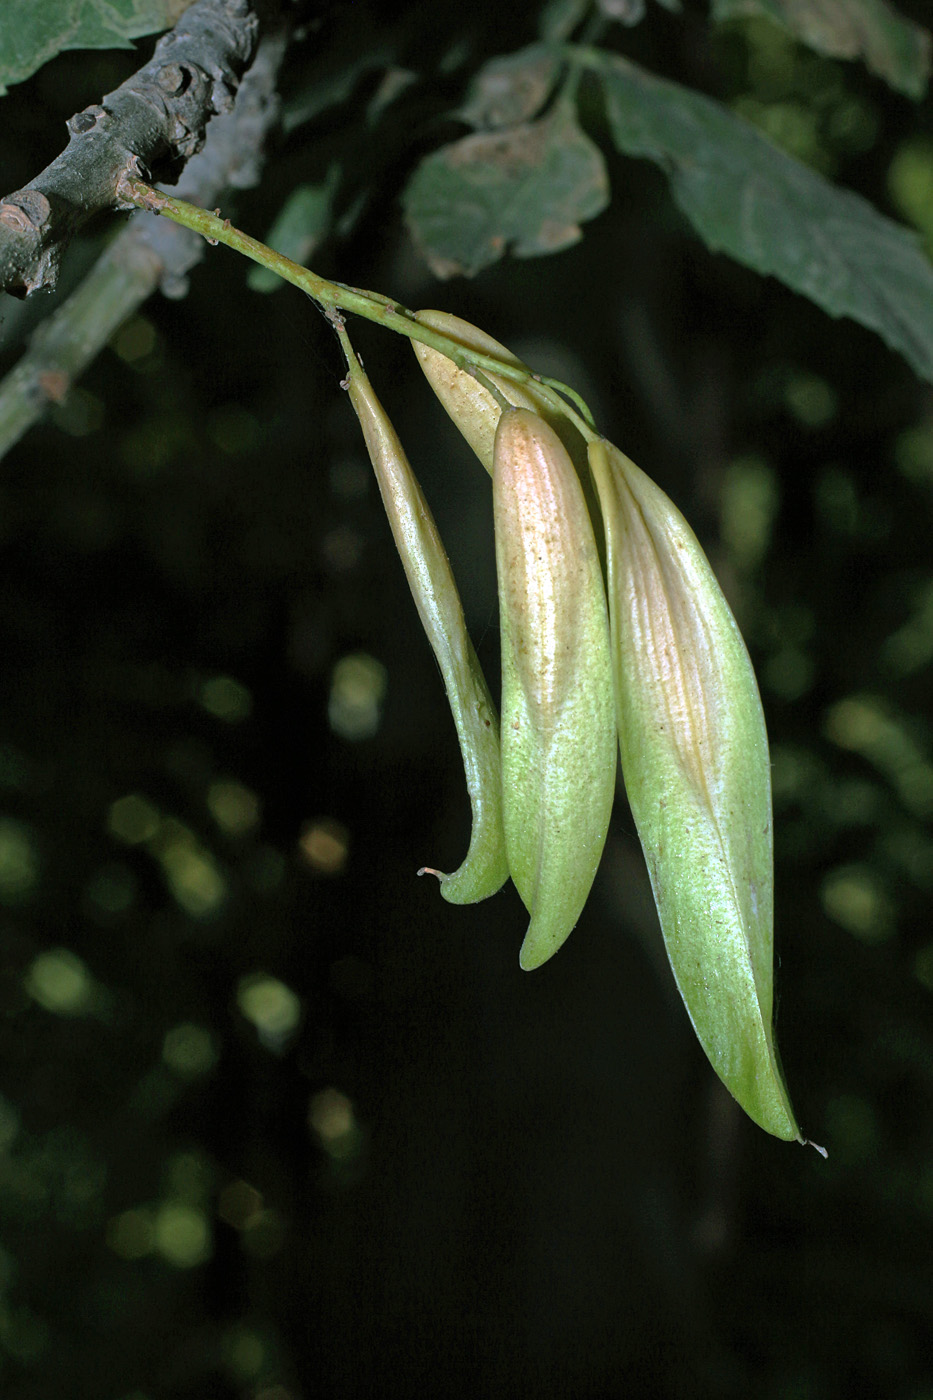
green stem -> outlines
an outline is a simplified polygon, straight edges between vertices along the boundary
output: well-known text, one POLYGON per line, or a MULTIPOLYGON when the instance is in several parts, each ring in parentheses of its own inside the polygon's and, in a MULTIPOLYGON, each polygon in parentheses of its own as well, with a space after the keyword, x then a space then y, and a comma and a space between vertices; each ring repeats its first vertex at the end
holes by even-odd
POLYGON ((383 295, 330 281, 307 269, 232 226, 230 220, 164 193, 133 177, 125 177, 117 193, 124 202, 169 219, 203 236, 211 244, 221 243, 247 257, 299 288, 326 312, 346 311, 377 323, 390 330, 434 348, 468 373, 475 369, 488 371, 517 383, 532 383, 554 408, 568 416, 589 442, 598 436, 591 413, 579 394, 555 380, 539 377, 527 368, 473 350, 467 351, 461 344, 417 320, 413 313, 383 295), (571 407, 563 396, 568 396, 577 407, 571 407))
POLYGON ((335 315, 330 317, 347 362, 348 373, 352 372, 354 366, 359 367, 359 361, 353 349, 342 317, 335 315))
POLYGON ((580 50, 590 48, 597 48, 608 27, 608 21, 602 13, 597 12, 590 15, 577 43, 565 46, 562 56, 568 63, 568 72, 561 86, 558 100, 576 108, 579 86, 585 70, 585 65, 579 61, 577 55, 580 50))

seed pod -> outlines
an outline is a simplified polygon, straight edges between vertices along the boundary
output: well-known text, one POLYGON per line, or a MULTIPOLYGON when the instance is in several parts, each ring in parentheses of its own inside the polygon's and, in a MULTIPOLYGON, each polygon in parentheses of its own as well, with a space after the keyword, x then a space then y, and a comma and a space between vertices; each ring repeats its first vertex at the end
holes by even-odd
POLYGON ((591 444, 590 458, 605 523, 612 647, 623 776, 648 868, 669 958, 677 984, 701 1043, 724 1084, 758 1125, 781 1138, 802 1140, 787 1096, 773 1036, 773 888, 770 768, 764 718, 752 666, 740 632, 696 537, 665 494, 616 448, 602 441, 591 444))
POLYGON ((501 813, 501 780, 497 713, 468 634, 454 578, 431 512, 391 423, 357 360, 350 363, 348 382, 350 399, 359 419, 398 551, 423 625, 440 668, 458 735, 472 809, 472 835, 466 859, 455 873, 440 876, 443 897, 454 904, 473 903, 497 892, 508 876, 501 813))
POLYGON ((546 961, 565 941, 583 909, 603 850, 614 793, 616 766, 611 662, 605 593, 593 531, 576 471, 558 435, 532 411, 519 409, 502 413, 495 439, 493 493, 502 654, 502 772, 505 837, 510 873, 532 918, 519 956, 526 971, 546 961))
MULTIPOLYGON (((428 381, 444 408, 488 472, 492 475, 495 434, 502 408, 488 389, 440 352, 420 342, 412 341, 413 347, 428 381)), ((511 405, 535 412, 558 431, 573 459, 585 476, 585 445, 578 431, 528 384, 520 384, 489 371, 483 372, 511 405)), ((423 324, 442 332, 467 349, 495 357, 512 365, 523 367, 521 361, 495 339, 468 322, 445 312, 429 310, 415 313, 415 318, 423 324)))

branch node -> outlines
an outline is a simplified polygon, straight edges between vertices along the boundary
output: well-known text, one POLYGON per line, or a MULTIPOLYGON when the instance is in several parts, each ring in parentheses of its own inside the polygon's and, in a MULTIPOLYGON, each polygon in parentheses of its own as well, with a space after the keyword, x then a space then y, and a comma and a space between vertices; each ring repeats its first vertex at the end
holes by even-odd
POLYGON ((70 117, 66 124, 69 130, 75 135, 85 134, 95 126, 98 120, 104 113, 104 109, 98 104, 93 104, 70 117))
POLYGON ((23 189, 8 196, 0 207, 0 220, 12 230, 18 233, 38 232, 47 221, 51 212, 50 202, 42 193, 34 189, 23 189))
POLYGON ((192 77, 191 72, 181 65, 173 62, 165 65, 158 73, 157 82, 160 89, 169 95, 178 95, 184 92, 190 84, 192 77))

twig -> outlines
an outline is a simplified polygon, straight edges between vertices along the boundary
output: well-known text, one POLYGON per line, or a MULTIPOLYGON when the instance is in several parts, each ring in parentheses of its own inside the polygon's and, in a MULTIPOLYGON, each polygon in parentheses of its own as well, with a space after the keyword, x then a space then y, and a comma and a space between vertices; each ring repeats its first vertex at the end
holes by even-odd
POLYGON ((533 383, 536 396, 573 423, 587 442, 599 438, 590 409, 574 390, 554 379, 542 377, 519 362, 469 348, 447 334, 437 330, 385 295, 332 281, 306 268, 233 226, 229 219, 155 188, 130 175, 123 182, 122 193, 126 201, 198 233, 211 244, 222 243, 299 288, 326 313, 343 312, 359 315, 407 338, 431 346, 472 376, 478 369, 521 384, 533 383), (577 404, 579 412, 565 401, 564 394, 577 404))
POLYGON ((231 111, 241 76, 255 55, 260 25, 255 0, 196 0, 171 31, 159 41, 152 59, 110 95, 69 119, 70 141, 65 150, 27 186, 0 200, 0 288, 20 297, 55 284, 63 253, 77 229, 98 211, 120 207, 116 188, 127 174, 161 169, 172 179, 182 163, 200 151, 211 116, 231 111))

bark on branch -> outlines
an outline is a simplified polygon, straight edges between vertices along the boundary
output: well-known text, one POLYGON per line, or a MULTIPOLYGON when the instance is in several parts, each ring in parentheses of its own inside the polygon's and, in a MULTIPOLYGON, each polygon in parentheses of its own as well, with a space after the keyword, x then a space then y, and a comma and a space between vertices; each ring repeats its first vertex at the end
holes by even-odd
POLYGON ((241 77, 253 58, 259 38, 259 5, 253 0, 196 0, 173 29, 159 41, 152 60, 111 94, 69 119, 70 141, 64 152, 27 186, 0 200, 0 288, 20 297, 55 284, 63 253, 78 227, 99 211, 121 207, 116 192, 121 177, 128 172, 154 179, 175 179, 181 165, 201 149, 210 117, 231 110, 241 77))
MULTIPOLYGON (((168 297, 184 295, 188 272, 207 248, 201 237, 167 220, 138 212, 111 242, 89 274, 66 301, 37 328, 23 357, 0 384, 0 459, 53 404, 63 402, 71 386, 129 315, 159 287, 168 297)), ((244 76, 233 110, 211 122, 203 150, 187 164, 177 192, 181 197, 211 207, 229 189, 249 187, 258 183, 268 133, 278 116, 277 78, 288 35, 282 26, 264 35, 253 64, 244 76)))

